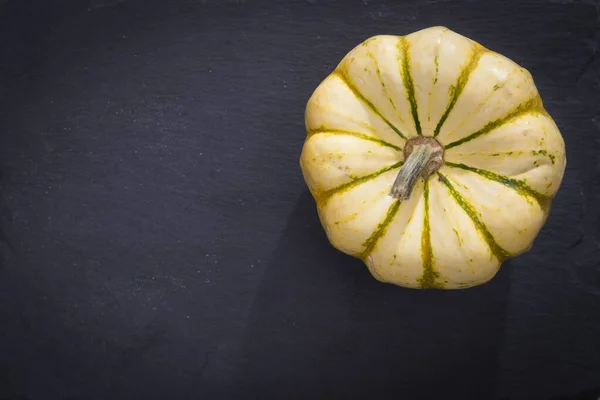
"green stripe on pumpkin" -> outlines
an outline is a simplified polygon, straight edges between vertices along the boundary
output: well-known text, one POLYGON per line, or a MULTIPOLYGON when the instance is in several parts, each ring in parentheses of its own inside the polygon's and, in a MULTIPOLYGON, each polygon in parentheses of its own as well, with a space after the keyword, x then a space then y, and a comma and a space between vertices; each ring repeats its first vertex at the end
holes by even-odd
POLYGON ((382 76, 380 71, 378 62, 374 55, 369 51, 367 51, 367 55, 370 57, 373 62, 375 66, 375 70, 378 78, 380 82, 384 93, 388 99, 392 107, 396 113, 396 115, 400 121, 404 122, 402 117, 397 108, 392 98, 388 92, 382 76))
POLYGON ((456 202, 465 212, 473 222, 476 229, 481 236, 486 242, 491 251, 496 257, 501 262, 507 258, 511 257, 510 253, 503 249, 497 242, 484 223, 479 219, 478 214, 474 207, 459 193, 445 176, 438 172, 439 180, 445 185, 456 202))
POLYGON ((410 48, 410 43, 406 37, 402 37, 399 42, 400 50, 402 54, 402 61, 401 65, 403 82, 407 92, 407 99, 410 104, 416 131, 418 135, 422 135, 422 132, 418 114, 418 109, 415 94, 414 84, 410 69, 410 56, 409 52, 410 48))
POLYGON ((500 175, 490 171, 476 168, 460 163, 445 162, 445 165, 449 167, 463 169, 477 174, 487 179, 494 181, 512 189, 520 195, 526 197, 533 198, 539 205, 541 209, 545 211, 548 209, 550 202, 550 198, 536 191, 523 182, 515 179, 500 175))
POLYGON ((373 251, 379 240, 385 233, 388 227, 393 220, 397 213, 400 207, 401 202, 397 200, 392 203, 388 210, 384 219, 377 227, 372 234, 363 244, 364 248, 363 252, 358 256, 362 259, 364 259, 373 251))
POLYGON ((451 143, 445 146, 445 149, 449 149, 460 145, 492 131, 520 116, 530 113, 543 113, 544 111, 541 99, 540 99, 539 95, 535 95, 534 97, 519 105, 505 116, 497 119, 487 124, 481 129, 478 131, 451 143))
POLYGON ((367 99, 354 85, 351 81, 347 74, 343 70, 338 69, 333 73, 340 77, 343 81, 353 93, 354 95, 364 103, 377 115, 397 134, 402 138, 406 140, 406 136, 386 118, 383 115, 375 106, 372 102, 367 99))
POLYGON ((322 192, 316 195, 318 202, 322 204, 328 200, 332 195, 344 192, 359 185, 374 179, 385 173, 394 169, 399 169, 403 164, 402 160, 394 164, 379 170, 373 173, 353 180, 347 183, 341 185, 335 188, 322 192))
POLYGON ((435 269, 435 259, 434 261, 431 240, 431 231, 429 213, 429 180, 425 178, 423 196, 424 194, 424 221, 421 242, 421 252, 423 263, 423 275, 418 280, 418 281, 422 288, 435 288, 442 289, 443 285, 439 282, 435 282, 440 276, 439 272, 435 269))
POLYGON ((437 46, 436 53, 434 57, 435 71, 435 77, 433 83, 434 87, 437 82, 438 82, 439 70, 439 43, 437 46))
POLYGON ((403 150, 399 147, 388 142, 362 133, 337 129, 330 129, 322 127, 317 129, 308 130, 308 136, 311 136, 321 134, 326 134, 343 135, 352 136, 364 140, 372 142, 384 147, 388 147, 400 152, 403 150))
POLYGON ((434 137, 438 136, 442 127, 459 98, 466 85, 467 84, 472 73, 475 70, 482 55, 489 51, 483 47, 476 45, 477 46, 466 65, 459 76, 455 85, 450 87, 450 95, 451 99, 445 111, 437 125, 434 131, 434 137))

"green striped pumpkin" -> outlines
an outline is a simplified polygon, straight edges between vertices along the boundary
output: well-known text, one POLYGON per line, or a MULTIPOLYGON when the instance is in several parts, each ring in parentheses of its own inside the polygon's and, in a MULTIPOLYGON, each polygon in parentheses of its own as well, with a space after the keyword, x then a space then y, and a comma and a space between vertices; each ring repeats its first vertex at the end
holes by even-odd
POLYGON ((360 44, 345 56, 334 71, 318 86, 308 101, 305 117, 307 136, 299 160, 305 181, 316 201, 321 222, 332 245, 340 251, 362 259, 376 279, 404 287, 449 289, 466 288, 485 283, 494 277, 503 261, 529 250, 548 216, 551 201, 561 184, 566 164, 564 141, 555 123, 545 110, 530 73, 509 59, 444 27, 432 27, 404 36, 375 36, 360 44))

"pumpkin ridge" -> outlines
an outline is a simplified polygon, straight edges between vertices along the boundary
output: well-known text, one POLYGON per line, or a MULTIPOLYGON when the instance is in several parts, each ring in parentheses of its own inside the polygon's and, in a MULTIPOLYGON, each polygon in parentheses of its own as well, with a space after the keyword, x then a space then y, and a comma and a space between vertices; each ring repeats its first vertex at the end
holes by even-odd
POLYGON ((496 129, 520 116, 530 113, 545 113, 540 97, 537 94, 530 99, 520 104, 506 115, 491 122, 490 122, 478 131, 444 146, 445 149, 456 147, 464 143, 475 139, 480 136, 488 133, 496 129))
POLYGON ((504 156, 521 155, 525 153, 525 151, 521 150, 512 150, 514 151, 510 151, 491 153, 476 152, 466 153, 454 153, 454 155, 459 156, 472 156, 491 157, 504 156))
POLYGON ((374 104, 365 97, 354 85, 350 80, 346 73, 338 69, 332 73, 340 77, 341 80, 345 83, 355 96, 365 104, 378 116, 397 134, 402 138, 405 139, 408 138, 396 127, 376 108, 374 104))
MULTIPOLYGON (((329 114, 337 116, 345 119, 350 122, 357 124, 374 134, 375 134, 375 132, 372 126, 368 123, 364 121, 349 118, 348 116, 334 109, 327 108, 322 105, 320 105, 321 108, 329 114)), ((305 116, 305 124, 306 122, 306 114, 305 116)), ((305 126, 308 128, 308 125, 305 126)), ((313 129, 317 129, 319 128, 315 128, 313 129)))
POLYGON ((469 218, 473 221, 475 228, 487 244, 494 256, 501 262, 511 256, 511 254, 500 246, 486 226, 479 218, 475 209, 454 187, 447 177, 438 172, 439 180, 445 185, 456 202, 465 212, 469 218))
POLYGON ((460 131, 463 127, 465 125, 475 119, 483 106, 487 104, 494 95, 496 91, 503 88, 507 83, 510 79, 514 77, 514 73, 511 73, 502 81, 494 86, 493 90, 487 94, 485 98, 473 108, 469 114, 462 120, 458 126, 451 131, 446 134, 447 138, 453 135, 456 131, 460 131))
POLYGON ((322 79, 305 102, 304 119, 305 143, 299 155, 301 171, 312 198, 327 241, 337 250, 363 262, 376 280, 409 289, 457 289, 477 287, 491 280, 506 261, 527 252, 544 226, 564 177, 566 161, 565 141, 559 127, 546 110, 531 74, 513 60, 474 40, 442 26, 433 26, 413 32, 397 35, 381 33, 350 48, 322 79))
POLYGON ((378 224, 377 228, 371 235, 362 245, 366 247, 359 256, 363 260, 368 257, 371 252, 373 251, 379 240, 385 233, 388 227, 393 220, 400 208, 401 201, 396 200, 388 209, 386 216, 382 222, 378 224))
POLYGON ((418 114, 418 109, 415 96, 414 81, 413 81, 410 69, 410 57, 409 53, 410 43, 405 36, 399 40, 398 44, 400 48, 399 50, 402 54, 401 73, 402 79, 407 92, 407 99, 411 106, 411 110, 416 130, 418 135, 422 135, 422 131, 418 114))
POLYGON ((440 34, 440 40, 436 43, 434 59, 435 70, 435 74, 432 86, 430 91, 428 95, 427 108, 427 113, 428 121, 431 121, 432 97, 433 92, 436 85, 438 81, 439 73, 439 50, 442 42, 442 38, 446 32, 445 31, 440 34))
POLYGON ((384 147, 388 147, 400 152, 403 150, 399 147, 393 144, 375 137, 370 136, 357 132, 349 131, 338 129, 328 129, 323 127, 321 128, 313 129, 308 131, 308 136, 328 133, 338 135, 346 135, 351 136, 375 143, 380 145, 384 147))
POLYGON ((444 113, 440 119, 434 131, 433 137, 438 136, 443 125, 447 119, 450 113, 453 109, 469 79, 472 73, 476 68, 482 55, 489 52, 489 50, 478 44, 473 42, 475 49, 470 59, 457 78, 456 85, 450 87, 452 91, 452 97, 444 113))
POLYGON ((550 198, 535 190, 522 181, 497 174, 493 172, 469 166, 465 164, 459 163, 446 162, 445 165, 454 168, 462 169, 473 172, 485 178, 499 183, 514 190, 516 192, 521 196, 530 197, 536 200, 542 210, 545 211, 548 209, 550 202, 550 198))
POLYGON ((349 182, 328 190, 321 193, 316 196, 319 203, 321 207, 329 198, 335 194, 344 192, 345 191, 376 178, 381 175, 394 169, 400 168, 405 162, 401 161, 381 169, 375 172, 353 180, 349 182))
POLYGON ((433 252, 431 242, 431 234, 429 214, 429 180, 425 178, 423 196, 424 194, 424 221, 421 242, 421 254, 423 262, 423 275, 418 280, 422 288, 434 288, 443 289, 443 285, 435 280, 440 276, 439 272, 435 270, 435 261, 433 257, 433 252))
POLYGON ((400 121, 404 123, 404 121, 395 104, 392 98, 388 92, 387 90, 387 86, 385 84, 381 75, 381 72, 379 68, 379 64, 376 58, 372 53, 371 51, 367 50, 367 54, 372 60, 375 65, 375 70, 378 78, 381 84, 383 91, 388 99, 391 105, 400 121))

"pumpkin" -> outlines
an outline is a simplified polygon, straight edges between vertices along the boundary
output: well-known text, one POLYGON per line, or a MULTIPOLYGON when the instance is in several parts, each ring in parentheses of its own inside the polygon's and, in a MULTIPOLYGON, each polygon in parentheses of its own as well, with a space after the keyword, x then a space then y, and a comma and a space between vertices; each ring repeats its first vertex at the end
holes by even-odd
POLYGON ((476 286, 487 282, 495 276, 503 261, 529 251, 548 216, 552 200, 561 184, 566 165, 565 144, 558 127, 545 109, 530 73, 509 59, 445 27, 432 27, 403 36, 382 35, 371 37, 350 51, 312 93, 305 110, 306 137, 299 160, 304 179, 315 200, 320 220, 330 243, 338 250, 363 260, 373 277, 380 281, 410 288, 456 289, 476 286))

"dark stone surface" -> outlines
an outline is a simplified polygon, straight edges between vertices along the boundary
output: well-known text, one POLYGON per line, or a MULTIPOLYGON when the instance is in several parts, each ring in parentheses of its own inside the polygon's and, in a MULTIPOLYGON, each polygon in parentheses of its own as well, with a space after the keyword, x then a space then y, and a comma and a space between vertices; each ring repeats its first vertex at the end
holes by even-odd
POLYGON ((443 398, 504 399, 597 398, 600 379, 600 62, 598 55, 600 5, 594 0, 536 1, 352 0, 254 1, 250 0, 156 1, 128 0, 52 1, 10 0, 0 5, 0 399, 333 398, 443 398), (349 49, 373 34, 404 34, 433 25, 445 25, 509 57, 531 71, 545 103, 565 137, 569 159, 565 179, 547 224, 530 252, 506 264, 493 282, 473 290, 454 292, 411 291, 377 283, 359 262, 333 250, 327 243, 297 164, 304 136, 303 116, 306 99, 349 49))

